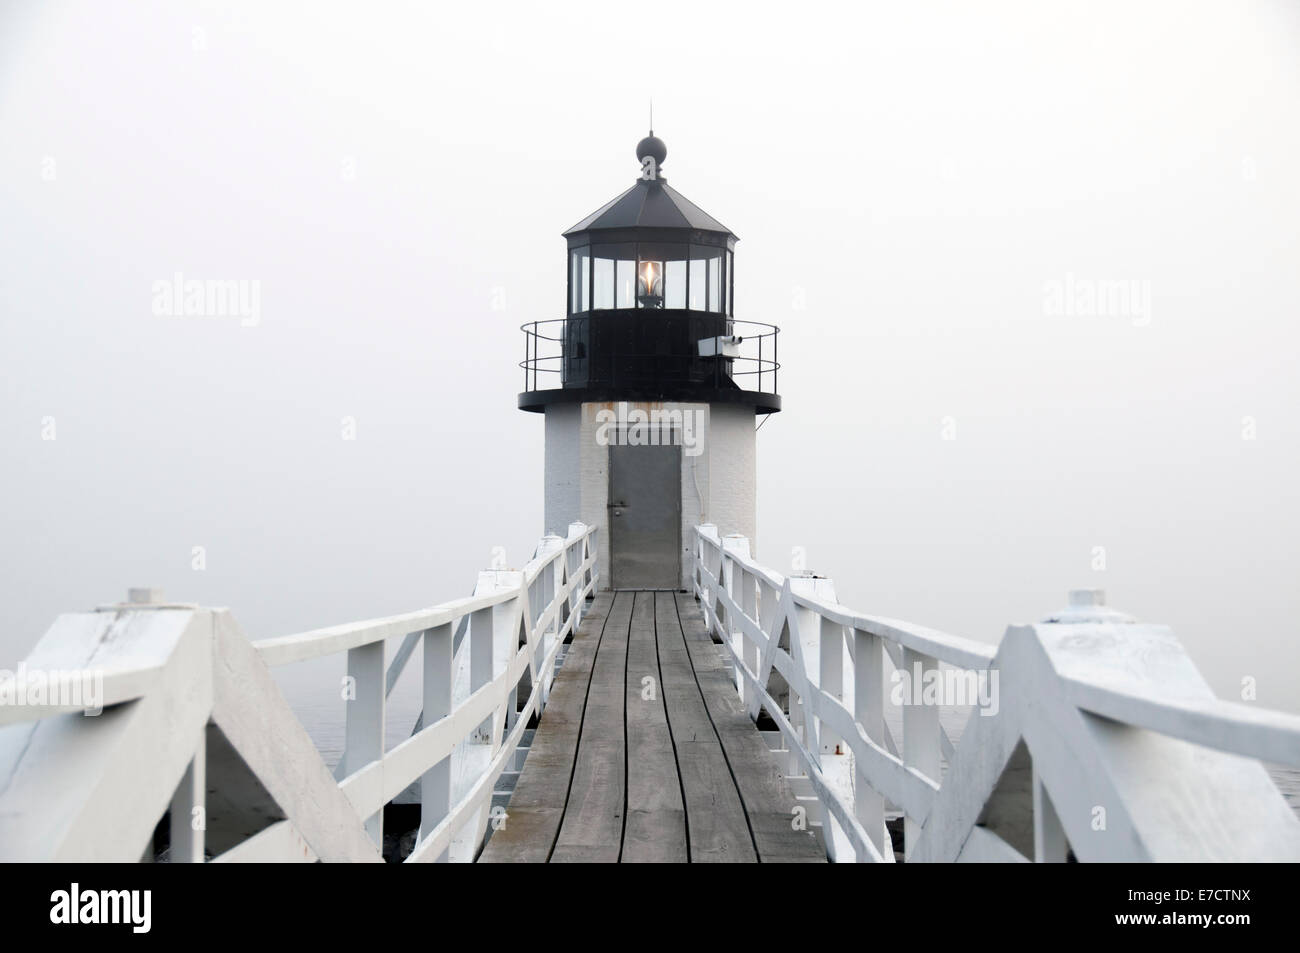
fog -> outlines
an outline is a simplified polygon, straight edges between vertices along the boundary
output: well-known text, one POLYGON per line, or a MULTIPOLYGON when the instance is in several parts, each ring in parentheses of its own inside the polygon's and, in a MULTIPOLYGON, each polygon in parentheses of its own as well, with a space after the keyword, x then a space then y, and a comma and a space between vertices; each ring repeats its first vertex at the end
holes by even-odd
POLYGON ((523 322, 563 316, 566 254, 559 233, 632 184, 651 97, 671 184, 737 233, 737 317, 780 324, 784 409, 759 431, 759 559, 784 573, 796 546, 852 607, 987 640, 1063 605, 1068 588, 1103 587, 1112 606, 1172 626, 1222 697, 1240 699, 1242 678, 1257 679, 1258 704, 1300 711, 1297 321, 1300 317, 1300 8, 1286 3, 732 5, 575 3, 534 5, 31 3, 0 7, 0 580, 0 667, 13 667, 57 615, 123 599, 127 586, 161 586, 172 599, 229 607, 251 638, 402 611, 467 594, 497 545, 520 566, 542 531, 542 417, 517 411, 523 322), (201 318, 158 303, 157 286, 177 276, 256 287, 257 312, 201 318))

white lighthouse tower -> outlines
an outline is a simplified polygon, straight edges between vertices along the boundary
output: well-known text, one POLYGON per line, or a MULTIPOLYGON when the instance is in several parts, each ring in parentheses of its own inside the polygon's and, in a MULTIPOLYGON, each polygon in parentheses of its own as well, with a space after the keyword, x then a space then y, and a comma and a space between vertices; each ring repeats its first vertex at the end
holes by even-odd
POLYGON ((712 522, 721 534, 738 533, 754 540, 756 525, 755 431, 757 416, 778 412, 776 326, 735 319, 735 234, 668 185, 662 173, 667 147, 652 133, 636 146, 642 172, 633 186, 566 231, 568 286, 566 318, 526 324, 525 391, 518 396, 520 409, 545 414, 545 519, 548 530, 559 531, 575 520, 600 527, 601 577, 606 587, 624 589, 687 589, 691 526, 712 522))

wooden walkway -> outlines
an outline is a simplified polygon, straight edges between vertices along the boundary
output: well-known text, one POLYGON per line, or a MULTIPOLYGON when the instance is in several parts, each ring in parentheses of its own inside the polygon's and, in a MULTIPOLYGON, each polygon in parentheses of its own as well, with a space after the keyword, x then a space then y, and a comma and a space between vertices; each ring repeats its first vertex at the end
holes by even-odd
POLYGON ((493 833, 479 860, 483 862, 825 862, 825 854, 817 835, 792 828, 796 801, 774 755, 746 714, 692 596, 677 593, 620 591, 599 593, 574 639, 554 686, 508 808, 505 827, 493 833))

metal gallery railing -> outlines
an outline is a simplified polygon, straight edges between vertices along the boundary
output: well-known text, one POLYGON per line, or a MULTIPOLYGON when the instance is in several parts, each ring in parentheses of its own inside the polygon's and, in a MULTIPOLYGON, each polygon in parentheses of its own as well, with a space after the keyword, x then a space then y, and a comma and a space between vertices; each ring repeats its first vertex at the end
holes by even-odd
MULTIPOLYGON (((579 379, 584 386, 625 386, 697 383, 716 387, 731 386, 758 393, 777 394, 779 362, 778 347, 780 328, 774 324, 706 315, 716 318, 735 342, 733 351, 727 355, 705 359, 692 352, 672 353, 645 353, 621 340, 602 349, 599 361, 591 355, 588 330, 596 319, 581 315, 567 318, 533 321, 520 325, 525 338, 525 355, 518 365, 524 371, 523 391, 531 392, 570 385, 579 379)), ((623 319, 650 322, 662 320, 660 312, 648 310, 629 313, 623 319)))

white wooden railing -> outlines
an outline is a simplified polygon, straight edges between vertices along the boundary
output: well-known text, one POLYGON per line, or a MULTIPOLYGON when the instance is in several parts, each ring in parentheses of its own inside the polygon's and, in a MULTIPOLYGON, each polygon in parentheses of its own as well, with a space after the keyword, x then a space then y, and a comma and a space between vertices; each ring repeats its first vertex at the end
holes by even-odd
POLYGON ((1264 768, 1262 761, 1300 768, 1300 717, 1217 700, 1169 628, 1142 624, 1103 606, 1099 592, 1071 593, 1071 607, 1039 624, 1009 627, 997 646, 851 610, 836 602, 832 581, 806 572, 786 578, 751 559, 747 540, 705 525, 695 528, 694 587, 714 639, 723 644, 751 718, 775 721, 796 793, 806 788, 832 860, 894 861, 886 814, 902 812, 905 860, 911 861, 996 860, 1300 860, 1300 824, 1264 768), (966 724, 955 744, 940 719, 941 705, 956 705, 966 724), (936 686, 933 697, 904 694, 917 677, 936 686), (901 716, 901 739, 895 738, 888 716, 901 716))
POLYGON ((565 537, 547 536, 523 569, 482 571, 472 596, 406 614, 249 642, 227 610, 167 603, 138 589, 130 602, 59 618, 20 667, 0 687, 0 751, 0 860, 152 860, 156 826, 169 808, 171 861, 381 860, 384 807, 416 785, 420 807, 419 833, 407 861, 472 860, 485 839, 496 779, 515 762, 529 719, 547 703, 558 655, 598 584, 596 529, 576 522, 565 537), (346 748, 334 777, 272 677, 271 667, 346 653, 346 748), (411 737, 385 751, 385 700, 419 643, 423 643, 423 715, 411 737), (95 706, 71 691, 94 683, 95 706), (403 638, 391 661, 386 658, 386 642, 403 638), (103 708, 88 718, 84 707, 103 708))

